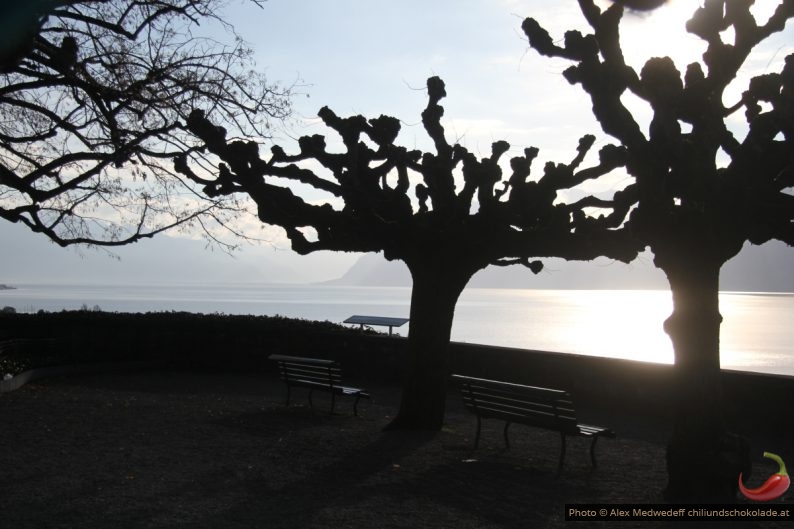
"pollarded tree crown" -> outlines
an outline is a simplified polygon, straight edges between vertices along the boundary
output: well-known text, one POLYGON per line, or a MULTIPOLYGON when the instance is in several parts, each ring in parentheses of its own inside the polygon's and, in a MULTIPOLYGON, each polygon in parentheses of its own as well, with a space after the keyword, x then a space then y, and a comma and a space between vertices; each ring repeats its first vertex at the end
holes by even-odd
POLYGON ((559 201, 561 193, 622 167, 626 161, 626 150, 610 144, 601 148, 597 165, 580 168, 595 142, 595 136, 584 135, 571 162, 546 164, 541 176, 532 181, 531 166, 539 151, 533 147, 509 159, 507 176, 500 162, 511 146, 505 141, 494 142, 489 155, 479 157, 461 145, 448 143, 441 120, 445 112, 439 102, 447 95, 443 80, 434 76, 427 81, 428 103, 422 114, 422 125, 435 146, 433 151, 410 150, 396 144, 401 127, 398 119, 386 115, 367 120, 364 116, 340 117, 326 106, 319 113, 323 123, 342 137, 343 152, 333 152, 322 135, 309 136, 298 139, 299 152, 292 154, 278 145, 271 148, 271 157, 263 159, 249 141, 230 141, 201 111, 192 114, 186 125, 222 163, 213 177, 196 175, 185 157, 178 159, 177 170, 203 185, 207 194, 244 193, 255 199, 261 221, 284 227, 295 251, 306 253, 317 250, 362 251, 385 251, 389 257, 404 259, 416 254, 416 247, 454 253, 450 248, 461 248, 461 254, 474 256, 480 268, 493 264, 520 263, 530 265, 530 258, 552 256, 586 260, 605 254, 628 262, 638 253, 623 225, 634 198, 630 189, 615 194, 611 200, 589 196, 571 203, 559 201), (289 186, 298 181, 336 197, 322 204, 302 198, 289 186), (305 228, 312 228, 316 235, 309 238, 305 228), (602 212, 597 218, 587 214, 594 210, 602 212))
POLYGON ((708 42, 702 63, 689 64, 683 77, 670 58, 649 58, 638 76, 625 62, 620 48, 621 6, 614 5, 602 12, 592 0, 580 0, 581 9, 594 34, 568 32, 561 47, 535 19, 527 19, 522 26, 531 46, 542 55, 561 57, 574 63, 564 74, 571 83, 580 85, 591 97, 594 114, 605 132, 617 139, 626 151, 626 169, 635 178, 638 204, 630 218, 635 234, 657 253, 685 248, 710 253, 723 262, 737 253, 745 241, 760 244, 775 238, 794 246, 794 198, 790 193, 794 163, 792 79, 794 56, 788 56, 781 72, 754 77, 739 101, 728 107, 723 102, 726 87, 733 81, 755 46, 775 32, 782 30, 794 13, 794 2, 783 0, 765 24, 759 24, 749 10, 749 3, 711 0, 696 10, 685 28, 708 42), (645 133, 621 99, 628 90, 651 106, 652 118, 645 133), (748 132, 742 139, 728 121, 734 113, 744 108, 748 132), (735 42, 724 43, 722 34, 732 28, 735 42))

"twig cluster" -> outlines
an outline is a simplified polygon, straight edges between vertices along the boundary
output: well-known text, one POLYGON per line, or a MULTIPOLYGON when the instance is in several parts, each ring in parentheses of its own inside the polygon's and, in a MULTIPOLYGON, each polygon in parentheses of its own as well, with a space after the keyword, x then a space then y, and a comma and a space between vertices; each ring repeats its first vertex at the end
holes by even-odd
POLYGON ((28 17, 28 23, 0 59, 0 218, 22 223, 62 245, 81 243, 110 246, 126 244, 179 225, 200 224, 214 237, 209 225, 227 225, 243 208, 235 200, 209 200, 171 168, 170 160, 177 154, 195 149, 195 140, 182 126, 191 111, 202 108, 239 133, 267 137, 270 121, 283 119, 290 114, 290 88, 272 84, 252 70, 251 51, 218 15, 219 0, 94 1, 90 0, 37 1, 14 8, 28 17), (233 35, 230 45, 193 33, 199 22, 217 22, 233 35))

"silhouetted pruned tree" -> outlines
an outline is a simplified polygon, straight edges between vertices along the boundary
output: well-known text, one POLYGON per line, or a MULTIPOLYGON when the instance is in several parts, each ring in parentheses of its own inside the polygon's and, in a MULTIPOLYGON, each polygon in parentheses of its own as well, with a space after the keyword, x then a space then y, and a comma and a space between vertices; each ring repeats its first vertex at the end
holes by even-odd
POLYGON ((289 154, 279 146, 272 147, 270 157, 261 157, 257 142, 227 140, 225 131, 211 123, 202 112, 193 112, 187 125, 221 161, 218 172, 211 178, 195 173, 187 156, 177 159, 177 170, 204 186, 204 192, 211 197, 239 193, 248 194, 257 205, 260 221, 285 228, 293 249, 302 255, 319 250, 366 252, 383 251, 386 258, 404 260, 413 278, 408 345, 409 362, 400 410, 391 427, 403 429, 438 429, 442 426, 448 373, 448 346, 456 301, 473 274, 491 264, 502 265, 521 263, 538 273, 542 263, 530 259, 547 255, 587 261, 603 254, 627 262, 637 255, 637 247, 620 228, 630 207, 619 193, 606 199, 591 196, 566 204, 558 193, 600 176, 624 164, 624 149, 608 145, 600 150, 600 162, 591 168, 579 169, 595 138, 589 135, 581 139, 576 156, 570 164, 547 163, 541 177, 530 181, 530 167, 539 150, 532 148, 509 161, 510 173, 505 180, 499 162, 510 146, 502 140, 493 144, 491 155, 480 158, 462 146, 448 144, 441 121, 444 109, 438 103, 445 95, 444 83, 436 76, 427 81, 429 101, 421 120, 436 149, 432 152, 412 151, 395 144, 401 125, 396 118, 383 116, 369 120, 360 115, 342 119, 326 107, 318 113, 324 124, 341 136, 344 152, 331 152, 323 135, 304 137, 298 141, 299 153, 289 154), (298 182, 325 193, 327 201, 300 197, 296 192, 298 182), (585 214, 589 207, 606 214, 597 217, 585 214))
POLYGON ((214 237, 213 224, 233 228, 228 222, 242 210, 233 200, 210 200, 172 170, 171 160, 176 153, 192 149, 196 140, 181 127, 192 110, 209 110, 226 126, 243 134, 266 135, 270 120, 283 118, 290 113, 290 90, 267 82, 263 76, 252 71, 251 51, 218 15, 223 0, 33 0, 26 2, 7 2, 0 8, 2 35, 0 46, 0 218, 23 224, 62 245, 81 243, 110 246, 129 243, 177 225, 196 222, 214 237), (226 45, 217 40, 225 32, 233 41, 226 45), (199 35, 198 22, 205 23, 199 35))
POLYGON ((683 77, 670 58, 651 58, 638 74, 624 62, 619 35, 622 10, 617 4, 602 12, 591 0, 579 0, 581 10, 594 33, 586 35, 570 30, 558 45, 534 19, 527 18, 522 25, 532 47, 543 55, 561 57, 576 63, 563 73, 568 82, 580 85, 590 95, 594 114, 605 132, 620 141, 627 154, 626 168, 636 181, 627 191, 638 199, 629 221, 634 234, 652 249, 656 266, 665 272, 672 290, 674 311, 664 324, 675 349, 676 393, 674 430, 668 446, 669 496, 675 499, 734 498, 739 473, 749 465, 745 442, 726 432, 722 417, 719 346, 720 316, 718 298, 721 265, 737 254, 747 240, 756 245, 775 239, 794 245, 794 80, 794 55, 787 57, 782 71, 754 77, 739 100, 724 104, 726 86, 732 82, 754 47, 774 32, 780 31, 794 14, 794 1, 783 0, 766 24, 759 25, 749 10, 750 1, 707 0, 686 25, 688 31, 709 43, 702 62, 690 64, 683 77), (628 91, 647 103, 653 111, 649 129, 644 132, 621 98, 628 91), (740 136, 730 130, 726 121, 743 110, 747 128, 740 136), (731 28, 734 33, 733 43, 723 42, 721 35, 731 28))

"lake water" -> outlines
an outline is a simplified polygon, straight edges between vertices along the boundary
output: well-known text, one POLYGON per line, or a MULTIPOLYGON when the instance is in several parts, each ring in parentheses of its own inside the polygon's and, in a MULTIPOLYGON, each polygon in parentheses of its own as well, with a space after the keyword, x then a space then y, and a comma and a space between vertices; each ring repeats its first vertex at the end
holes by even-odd
MULTIPOLYGON (((666 291, 540 290, 466 289, 458 303, 452 336, 455 341, 666 363, 673 362, 672 346, 661 325, 672 309, 671 295, 666 291)), ((0 291, 0 306, 12 306, 21 312, 46 311, 99 307, 103 310, 124 312, 183 311, 206 313, 273 315, 338 322, 354 314, 401 317, 409 316, 410 289, 402 287, 375 287, 218 284, 212 285, 103 286, 79 285, 16 285, 18 289, 0 291)), ((723 368, 794 376, 794 294, 731 293, 723 292, 720 296, 721 311, 724 317, 721 336, 721 356, 723 368)), ((394 331, 405 336, 407 325, 394 331)))

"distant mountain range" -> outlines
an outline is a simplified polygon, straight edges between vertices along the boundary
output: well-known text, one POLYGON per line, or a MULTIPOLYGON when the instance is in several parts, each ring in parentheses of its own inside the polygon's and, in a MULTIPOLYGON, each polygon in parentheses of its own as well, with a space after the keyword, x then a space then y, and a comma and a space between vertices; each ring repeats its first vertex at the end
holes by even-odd
MULTIPOLYGON (((357 257, 353 254, 321 252, 304 256, 267 247, 247 248, 230 257, 219 251, 209 251, 204 241, 162 236, 113 250, 117 260, 99 251, 60 248, 23 227, 0 220, 0 282, 8 286, 20 283, 76 283, 145 284, 190 282, 317 283, 338 276, 325 284, 371 286, 409 286, 413 283, 406 266, 400 261, 388 262, 379 254, 365 254, 357 257)), ((592 289, 667 289, 668 285, 663 273, 654 267, 651 254, 645 253, 629 265, 604 259, 587 262, 568 262, 558 259, 544 259, 544 270, 536 276, 522 266, 490 267, 475 275, 468 286, 485 288, 592 289)), ((765 292, 794 292, 794 249, 776 241, 759 247, 749 245, 722 269, 721 290, 765 292)))
MULTIPOLYGON (((501 267, 489 267, 474 276, 468 286, 482 288, 590 289, 665 289, 670 288, 663 273, 653 265, 652 254, 647 252, 628 265, 602 258, 589 262, 569 262, 559 259, 544 259, 544 270, 536 276, 522 266, 501 267)), ((725 265, 721 275, 721 291, 770 292, 794 292, 794 249, 778 242, 772 242, 761 246, 746 246, 740 254, 725 265)), ((380 254, 364 254, 342 277, 326 283, 338 285, 375 286, 411 286, 411 278, 407 267, 400 261, 388 261, 380 254)))
POLYGON ((24 227, 0 221, 0 246, 2 253, 0 264, 0 282, 12 286, 16 283, 97 283, 120 284, 150 284, 188 282, 249 282, 298 281, 304 279, 275 258, 278 254, 265 248, 255 248, 230 256, 219 250, 210 251, 204 241, 161 235, 129 245, 110 249, 111 254, 103 250, 74 247, 66 248, 59 247, 41 235, 32 233, 24 227))

